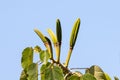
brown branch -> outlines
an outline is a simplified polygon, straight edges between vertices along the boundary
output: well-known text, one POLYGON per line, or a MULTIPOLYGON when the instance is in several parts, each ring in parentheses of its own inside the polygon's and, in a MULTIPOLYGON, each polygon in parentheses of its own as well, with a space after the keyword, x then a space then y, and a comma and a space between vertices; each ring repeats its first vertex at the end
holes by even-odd
POLYGON ((64 74, 68 74, 66 73, 72 74, 72 72, 67 68, 62 65, 64 64, 60 64, 62 63, 56 61, 53 59, 51 59, 53 63, 58 64, 62 69, 64 74))

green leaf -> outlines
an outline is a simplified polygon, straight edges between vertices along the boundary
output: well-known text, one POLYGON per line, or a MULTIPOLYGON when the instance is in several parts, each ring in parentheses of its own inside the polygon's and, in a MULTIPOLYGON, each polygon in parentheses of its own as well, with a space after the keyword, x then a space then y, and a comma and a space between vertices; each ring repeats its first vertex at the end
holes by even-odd
POLYGON ((23 68, 23 69, 27 69, 29 66, 29 65, 33 63, 33 49, 30 47, 28 47, 24 49, 22 53, 21 63, 23 68))
POLYGON ((41 79, 41 80, 45 80, 45 73, 46 69, 48 69, 51 65, 51 63, 49 61, 47 64, 43 64, 40 69, 41 75, 40 73, 41 79))
POLYGON ((61 24, 59 19, 57 19, 56 24, 56 33, 58 42, 61 43, 62 37, 62 33, 61 24))
POLYGON ((42 31, 41 33, 38 29, 34 29, 34 31, 39 37, 43 42, 43 43, 47 42, 47 41, 42 33, 42 31))
POLYGON ((45 50, 44 52, 44 50, 40 52, 40 59, 42 63, 43 61, 43 64, 47 64, 48 61, 50 57, 50 55, 48 51, 49 50, 45 50))
POLYGON ((46 30, 48 31, 48 33, 50 36, 54 45, 55 44, 58 42, 57 39, 56 35, 55 35, 51 29, 46 30))
POLYGON ((23 70, 20 77, 20 80, 27 80, 27 73, 23 70))
POLYGON ((36 63, 34 63, 30 65, 27 70, 28 78, 26 79, 31 80, 38 80, 38 64, 36 63))
POLYGON ((41 49, 42 50, 37 44, 34 48, 34 51, 40 53, 41 49))
POLYGON ((74 74, 80 77, 83 75, 81 72, 77 71, 75 71, 74 74))
POLYGON ((70 47, 72 47, 73 48, 75 44, 77 37, 80 25, 80 18, 78 18, 74 24, 71 34, 70 39, 70 47))
POLYGON ((119 80, 119 78, 115 76, 114 79, 115 80, 119 80))
MULTIPOLYGON (((94 76, 88 73, 87 73, 81 77, 80 80, 100 80, 100 79, 96 79, 94 76)), ((102 80, 102 79, 101 80, 102 80)), ((104 79, 103 79, 104 80, 104 79)))
POLYGON ((97 80, 104 79, 102 80, 107 80, 105 74, 101 68, 98 66, 94 65, 90 67, 89 72, 90 74, 94 75, 97 80))
POLYGON ((45 80, 64 80, 64 78, 63 73, 61 68, 57 66, 52 66, 48 68, 44 71, 45 73, 45 80))
POLYGON ((80 80, 80 77, 76 75, 73 75, 69 77, 70 78, 66 80, 80 80))
POLYGON ((106 78, 106 80, 111 80, 110 76, 106 73, 104 73, 106 78))

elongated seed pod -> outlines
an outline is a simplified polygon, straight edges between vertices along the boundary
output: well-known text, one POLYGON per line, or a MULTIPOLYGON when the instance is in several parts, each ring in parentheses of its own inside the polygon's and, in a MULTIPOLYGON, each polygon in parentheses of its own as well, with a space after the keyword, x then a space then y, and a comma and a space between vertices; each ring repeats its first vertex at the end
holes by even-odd
POLYGON ((74 24, 71 34, 70 39, 70 48, 68 52, 67 59, 66 57, 65 67, 69 67, 68 66, 71 56, 72 52, 76 41, 79 29, 80 23, 80 18, 78 18, 74 24))
POLYGON ((47 42, 47 41, 42 33, 42 31, 41 33, 38 29, 34 29, 34 31, 39 37, 43 42, 43 43, 47 42))
POLYGON ((61 24, 59 19, 57 19, 56 24, 56 32, 58 43, 58 44, 55 49, 56 49, 57 57, 56 55, 57 58, 56 60, 59 64, 60 60, 60 56, 61 46, 62 37, 62 33, 61 24))
POLYGON ((61 43, 62 37, 62 33, 61 24, 59 19, 57 19, 56 24, 56 33, 58 42, 61 43))
POLYGON ((73 48, 75 44, 77 37, 80 25, 80 18, 78 18, 74 24, 71 34, 70 39, 70 47, 73 48))
POLYGON ((53 44, 57 44, 58 40, 57 42, 57 37, 56 36, 51 29, 46 30, 48 31, 48 33, 50 36, 52 40, 53 44))
POLYGON ((46 48, 47 46, 48 51, 50 54, 50 58, 53 58, 53 53, 52 46, 51 42, 49 38, 45 36, 45 37, 47 41, 46 48))

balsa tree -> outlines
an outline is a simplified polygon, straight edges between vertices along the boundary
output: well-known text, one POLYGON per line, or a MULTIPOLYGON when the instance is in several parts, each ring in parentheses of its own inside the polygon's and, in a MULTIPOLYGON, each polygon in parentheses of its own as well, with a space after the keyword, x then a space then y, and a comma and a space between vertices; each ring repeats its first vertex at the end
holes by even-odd
MULTIPOLYGON (((77 38, 78 33, 80 28, 80 24, 81 22, 79 17, 75 22, 73 26, 73 28, 70 37, 69 49, 68 54, 66 58, 65 64, 61 64, 63 63, 60 61, 61 48, 62 36, 62 31, 61 24, 59 19, 57 19, 56 24, 56 34, 50 29, 47 30, 48 33, 50 37, 50 39, 46 36, 39 30, 38 29, 34 29, 35 33, 36 33, 43 43, 45 45, 46 49, 44 50, 39 46, 38 45, 33 48, 34 47, 28 47, 23 50, 21 60, 21 65, 23 69, 21 73, 20 80, 111 80, 111 79, 108 74, 105 73, 99 66, 95 65, 93 65, 89 68, 75 68, 76 69, 85 69, 85 73, 82 73, 78 71, 74 71, 73 73, 72 69, 74 69, 74 68, 70 69, 68 68, 72 52, 74 48, 77 38), (38 53, 39 59, 37 62, 34 62, 33 59, 34 53, 38 53), (53 53, 54 52, 56 53, 56 59, 54 58, 53 53), (53 51, 53 47, 54 47, 55 51, 53 51), (53 46, 52 45, 53 43, 53 46)), ((115 80, 120 80, 116 77, 114 77, 115 80)))

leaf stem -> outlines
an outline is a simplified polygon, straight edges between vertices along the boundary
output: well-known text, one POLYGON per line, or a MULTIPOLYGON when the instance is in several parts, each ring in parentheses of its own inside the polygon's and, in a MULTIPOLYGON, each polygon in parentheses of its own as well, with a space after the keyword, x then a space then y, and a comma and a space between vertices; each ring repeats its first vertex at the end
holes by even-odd
POLYGON ((72 52, 73 48, 72 50, 72 47, 71 47, 68 52, 67 59, 66 57, 65 67, 67 68, 69 63, 72 52))
POLYGON ((58 62, 59 64, 60 60, 60 55, 61 43, 60 45, 58 41, 55 45, 54 43, 56 54, 56 62, 58 62))

